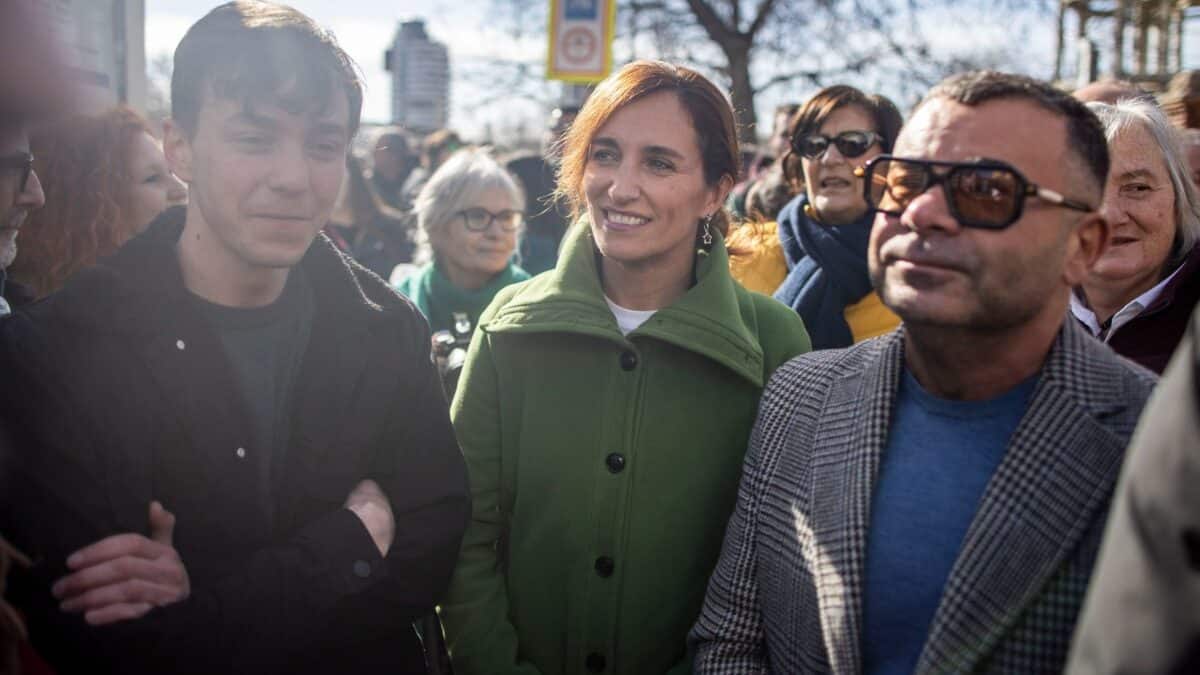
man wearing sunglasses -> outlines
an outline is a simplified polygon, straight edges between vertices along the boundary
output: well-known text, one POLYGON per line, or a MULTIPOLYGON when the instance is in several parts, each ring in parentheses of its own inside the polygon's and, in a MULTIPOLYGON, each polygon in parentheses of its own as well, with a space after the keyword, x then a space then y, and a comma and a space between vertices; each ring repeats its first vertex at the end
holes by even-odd
POLYGON ((762 401, 734 516, 693 637, 698 644, 697 672, 1021 672, 1061 672, 1095 557, 1123 451, 1155 378, 1088 337, 1067 315, 1069 293, 1107 246, 1108 228, 1097 212, 1109 163, 1102 128, 1086 107, 1046 84, 1018 76, 984 72, 951 77, 929 93, 898 137, 892 154, 876 158, 863 169, 865 199, 876 214, 868 251, 872 281, 884 303, 904 320, 897 332, 856 346, 798 357, 777 372, 762 401))
POLYGON ((29 143, 24 121, 20 116, 0 114, 0 316, 10 313, 12 306, 21 304, 28 299, 15 284, 6 284, 6 271, 15 259, 18 247, 17 240, 19 231, 30 211, 41 207, 45 201, 40 182, 33 168, 33 157, 29 151, 29 143))

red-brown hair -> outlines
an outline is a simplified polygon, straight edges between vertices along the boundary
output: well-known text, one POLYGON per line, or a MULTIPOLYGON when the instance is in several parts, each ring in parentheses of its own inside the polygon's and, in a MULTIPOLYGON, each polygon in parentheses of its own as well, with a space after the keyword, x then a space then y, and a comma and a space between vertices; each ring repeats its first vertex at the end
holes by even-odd
MULTIPOLYGON (((625 66, 602 82, 589 97, 563 139, 563 153, 558 178, 558 194, 569 203, 577 217, 586 211, 583 190, 583 179, 591 142, 598 132, 619 109, 647 95, 664 91, 674 93, 689 116, 697 137, 703 164, 705 183, 714 187, 726 174, 736 183, 740 164, 735 118, 729 100, 713 83, 697 72, 685 67, 659 61, 636 61, 625 66)), ((723 207, 715 213, 711 224, 724 235, 728 233, 729 221, 723 207)))
POLYGON ((9 270, 11 277, 30 287, 38 297, 54 292, 74 273, 113 252, 135 234, 139 224, 128 219, 130 187, 133 179, 129 172, 130 154, 140 133, 153 133, 145 119, 131 109, 122 106, 96 116, 73 116, 37 130, 31 136, 31 149, 35 157, 35 168, 45 194, 45 206, 31 213, 18 238, 19 254, 9 270))

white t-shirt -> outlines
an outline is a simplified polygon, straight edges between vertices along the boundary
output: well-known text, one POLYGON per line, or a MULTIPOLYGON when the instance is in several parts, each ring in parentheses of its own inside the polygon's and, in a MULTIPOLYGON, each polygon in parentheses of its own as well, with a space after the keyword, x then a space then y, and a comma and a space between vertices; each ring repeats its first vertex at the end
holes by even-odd
POLYGON ((623 335, 627 335, 650 319, 657 310, 633 310, 622 307, 618 305, 605 295, 606 302, 613 313, 619 328, 623 335))

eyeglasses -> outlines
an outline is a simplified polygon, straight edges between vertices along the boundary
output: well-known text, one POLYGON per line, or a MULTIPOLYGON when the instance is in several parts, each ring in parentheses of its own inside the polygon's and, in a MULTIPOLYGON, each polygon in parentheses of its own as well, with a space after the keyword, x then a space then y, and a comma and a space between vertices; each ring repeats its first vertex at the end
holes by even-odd
POLYGON ((1086 212, 1094 210, 1090 205, 1064 197, 1061 193, 1030 183, 1017 169, 1003 162, 988 160, 968 162, 948 162, 920 160, 881 155, 854 171, 857 176, 864 177, 864 197, 870 209, 894 216, 900 216, 917 197, 937 185, 943 185, 950 214, 963 226, 997 230, 1007 228, 1021 217, 1026 198, 1039 198, 1055 206, 1086 212))
POLYGON ((831 144, 835 145, 842 156, 846 158, 853 158, 861 156, 873 145, 883 141, 882 136, 875 132, 851 130, 842 132, 832 137, 819 134, 810 134, 792 138, 791 145, 793 151, 802 156, 810 159, 818 157, 825 153, 831 144))
POLYGON ((0 168, 5 169, 13 169, 22 171, 18 192, 24 192, 33 169, 34 156, 29 153, 16 153, 16 154, 5 156, 0 156, 0 168))
POLYGON ((497 222, 503 231, 510 232, 517 230, 523 223, 524 217, 522 211, 510 210, 504 210, 497 213, 493 213, 481 207, 476 207, 457 212, 456 216, 461 216, 467 229, 474 232, 483 232, 489 229, 493 222, 497 222))

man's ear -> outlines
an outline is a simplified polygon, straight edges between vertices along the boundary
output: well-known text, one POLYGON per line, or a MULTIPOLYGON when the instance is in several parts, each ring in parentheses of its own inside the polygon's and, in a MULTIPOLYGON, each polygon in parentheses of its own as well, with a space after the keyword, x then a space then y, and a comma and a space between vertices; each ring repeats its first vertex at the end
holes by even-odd
POLYGON ((192 181, 192 166, 193 156, 191 142, 185 130, 173 119, 168 119, 163 122, 164 133, 163 148, 169 169, 178 178, 189 185, 192 181))
POLYGON ((1107 252, 1110 242, 1110 228, 1106 220, 1097 212, 1090 212, 1077 223, 1070 235, 1066 264, 1064 265, 1063 279, 1071 287, 1079 286, 1089 276, 1094 265, 1107 252))

